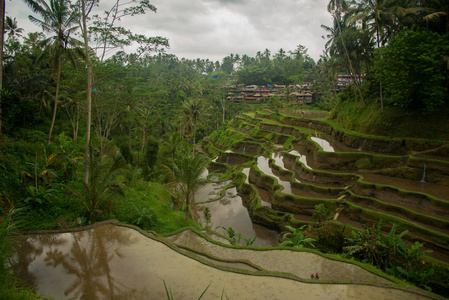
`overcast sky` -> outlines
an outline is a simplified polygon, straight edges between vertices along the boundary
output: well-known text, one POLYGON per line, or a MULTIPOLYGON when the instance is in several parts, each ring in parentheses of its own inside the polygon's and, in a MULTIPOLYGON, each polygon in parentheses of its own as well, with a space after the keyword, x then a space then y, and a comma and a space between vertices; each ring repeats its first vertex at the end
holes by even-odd
MULTIPOLYGON (((157 13, 149 12, 145 15, 132 17, 122 20, 122 24, 136 33, 144 34, 148 36, 162 36, 169 39, 170 47, 167 52, 174 54, 180 58, 184 57, 190 59, 200 58, 220 61, 229 54, 245 54, 254 57, 258 50, 262 52, 267 48, 274 54, 281 48, 287 51, 296 49, 297 44, 303 45, 309 49, 308 54, 317 61, 324 48, 325 41, 322 37, 325 33, 320 24, 331 25, 331 16, 326 9, 329 0, 150 0, 157 7, 157 13)), ((22 0, 6 0, 6 11, 9 16, 16 17, 19 27, 24 28, 26 32, 40 31, 27 19, 32 12, 22 0)), ((99 0, 104 6, 113 0, 99 0)))

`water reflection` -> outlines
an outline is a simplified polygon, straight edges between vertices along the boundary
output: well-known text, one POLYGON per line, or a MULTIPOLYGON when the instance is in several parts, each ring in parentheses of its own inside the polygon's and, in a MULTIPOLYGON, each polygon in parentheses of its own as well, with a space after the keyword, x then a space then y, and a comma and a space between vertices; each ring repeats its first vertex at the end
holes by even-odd
MULTIPOLYGON (((241 244, 245 245, 244 239, 252 239, 255 235, 257 238, 253 245, 254 246, 273 246, 278 244, 279 238, 279 234, 276 232, 256 224, 253 224, 246 208, 243 204, 243 200, 237 193, 237 189, 234 187, 227 190, 225 196, 219 200, 195 205, 195 210, 198 216, 203 216, 202 212, 206 206, 208 207, 211 213, 211 221, 210 225, 212 229, 222 232, 224 231, 220 227, 232 227, 235 233, 242 233, 242 237, 241 244)), ((209 186, 202 189, 212 189, 215 187, 209 186)))
POLYGON ((288 152, 293 155, 300 157, 298 159, 302 164, 303 162, 304 166, 312 170, 314 169, 309 166, 311 165, 308 165, 307 161, 307 157, 306 155, 302 155, 301 153, 296 150, 292 150, 288 152))
POLYGON ((323 150, 323 151, 328 152, 335 152, 334 148, 331 146, 329 142, 323 139, 316 137, 311 137, 312 140, 320 145, 323 150))
POLYGON ((33 235, 26 238, 20 245, 16 252, 12 269, 29 285, 36 288, 36 293, 44 293, 55 298, 80 297, 84 299, 113 299, 119 297, 126 297, 132 290, 122 282, 116 280, 112 267, 114 261, 119 261, 125 258, 119 249, 136 241, 118 227, 112 226, 103 226, 93 230, 89 230, 78 232, 53 235, 33 235))
POLYGON ((269 158, 265 157, 259 157, 258 160, 258 168, 265 174, 269 176, 273 177, 277 179, 279 185, 281 185, 283 189, 282 190, 283 193, 291 194, 292 192, 291 186, 291 182, 282 179, 278 176, 273 173, 273 171, 269 165, 269 158))
POLYGON ((283 169, 287 169, 286 168, 283 161, 284 156, 284 152, 278 151, 273 153, 272 157, 274 160, 276 165, 277 165, 283 169))

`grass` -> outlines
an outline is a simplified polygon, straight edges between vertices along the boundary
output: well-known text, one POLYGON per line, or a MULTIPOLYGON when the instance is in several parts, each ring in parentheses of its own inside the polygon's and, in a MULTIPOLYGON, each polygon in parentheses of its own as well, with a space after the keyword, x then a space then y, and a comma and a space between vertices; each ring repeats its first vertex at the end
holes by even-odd
POLYGON ((164 234, 172 232, 188 226, 197 227, 197 223, 191 220, 186 223, 184 212, 178 211, 173 211, 171 204, 171 195, 163 186, 157 183, 147 182, 141 182, 125 191, 125 198, 116 203, 112 211, 111 217, 121 222, 136 225, 146 230, 152 230, 160 234, 164 234), (138 217, 142 219, 139 225, 137 223, 138 217))
POLYGON ((398 107, 387 107, 382 111, 377 103, 371 104, 364 106, 359 103, 346 101, 340 102, 330 115, 330 119, 340 124, 344 127, 348 129, 367 134, 387 136, 417 138, 422 138, 440 140, 449 140, 449 124, 447 121, 447 115, 449 115, 449 106, 443 107, 430 115, 418 112, 406 111, 398 107))

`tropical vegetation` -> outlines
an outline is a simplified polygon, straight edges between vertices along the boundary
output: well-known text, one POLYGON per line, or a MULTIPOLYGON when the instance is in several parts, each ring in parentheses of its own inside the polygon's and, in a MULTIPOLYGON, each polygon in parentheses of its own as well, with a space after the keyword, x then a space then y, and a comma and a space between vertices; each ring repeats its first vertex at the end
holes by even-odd
MULTIPOLYGON (((331 0, 327 8, 333 19, 333 26, 325 26, 327 44, 322 55, 316 63, 302 44, 291 50, 280 49, 274 54, 268 49, 257 52, 255 56, 231 54, 216 62, 200 58, 192 60, 165 53, 170 44, 166 38, 144 36, 117 25, 118 20, 132 15, 156 12, 156 7, 144 0, 124 4, 118 0, 102 15, 90 15, 98 0, 23 0, 33 10, 29 18, 43 31, 25 33, 12 15, 3 19, 0 53, 0 224, 0 293, 17 289, 14 285, 3 284, 12 280, 4 268, 10 255, 13 231, 64 229, 112 219, 165 234, 187 226, 200 227, 190 213, 195 192, 205 180, 202 175, 208 161, 197 144, 214 131, 223 133, 234 116, 262 105, 298 107, 286 97, 273 97, 266 103, 236 103, 226 100, 227 90, 232 86, 281 84, 297 85, 313 80, 312 91, 319 95, 310 106, 332 111, 331 118, 349 128, 378 130, 370 133, 391 132, 392 119, 408 114, 413 121, 418 116, 449 112, 449 1, 349 0, 331 0), (347 87, 338 87, 337 74, 349 74, 353 80, 347 87), (376 116, 376 126, 359 118, 368 114, 376 116), (132 44, 138 45, 136 53, 127 53, 121 49, 132 44)), ((346 249, 347 253, 424 287, 432 271, 415 268, 426 253, 419 252, 419 243, 407 248, 392 228, 389 236, 381 235, 379 228, 355 232, 346 249)), ((282 246, 315 247, 315 240, 305 235, 305 228, 286 227, 290 232, 285 233, 282 246)), ((329 220, 325 207, 317 207, 317 219, 329 220)), ((205 212, 205 219, 210 221, 210 213, 205 212)), ((6 11, 2 0, 0 13, 6 11)), ((248 239, 247 246, 255 241, 248 239)))

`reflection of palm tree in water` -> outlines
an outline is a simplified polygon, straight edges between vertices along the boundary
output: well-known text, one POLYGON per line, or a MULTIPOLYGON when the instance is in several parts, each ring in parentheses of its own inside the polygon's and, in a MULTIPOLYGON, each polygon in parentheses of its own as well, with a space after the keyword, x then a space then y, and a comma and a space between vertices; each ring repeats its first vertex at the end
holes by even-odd
POLYGON ((90 299, 104 298, 115 299, 117 293, 121 296, 127 292, 128 288, 121 286, 117 286, 121 283, 115 281, 111 275, 110 262, 115 256, 122 257, 116 245, 124 245, 132 243, 129 235, 119 228, 114 226, 103 226, 92 230, 73 233, 73 241, 70 253, 63 253, 58 249, 48 252, 45 260, 47 264, 56 267, 60 265, 66 269, 67 273, 76 276, 76 278, 68 289, 64 291, 64 295, 82 295, 90 299))
MULTIPOLYGON (((53 272, 61 272, 61 267, 65 270, 61 274, 72 284, 62 292, 67 296, 75 296, 82 295, 82 298, 91 299, 105 298, 110 299, 119 298, 127 298, 127 294, 137 295, 143 293, 125 286, 121 282, 115 281, 111 269, 111 261, 116 257, 120 258, 124 256, 119 252, 120 246, 128 245, 136 242, 125 228, 109 225, 105 225, 94 229, 72 233, 56 234, 47 234, 28 237, 17 249, 17 259, 12 267, 17 275, 33 287, 37 287, 37 279, 30 265, 34 262, 39 260, 39 256, 43 256, 47 266, 54 268, 53 272)), ((62 287, 55 287, 56 291, 62 287)))
POLYGON ((15 245, 15 254, 13 260, 11 264, 11 268, 16 275, 23 280, 24 284, 28 286, 32 287, 36 286, 36 277, 33 273, 29 271, 29 266, 43 253, 45 245, 63 245, 67 241, 56 235, 40 235, 36 236, 32 235, 22 240, 15 245))

